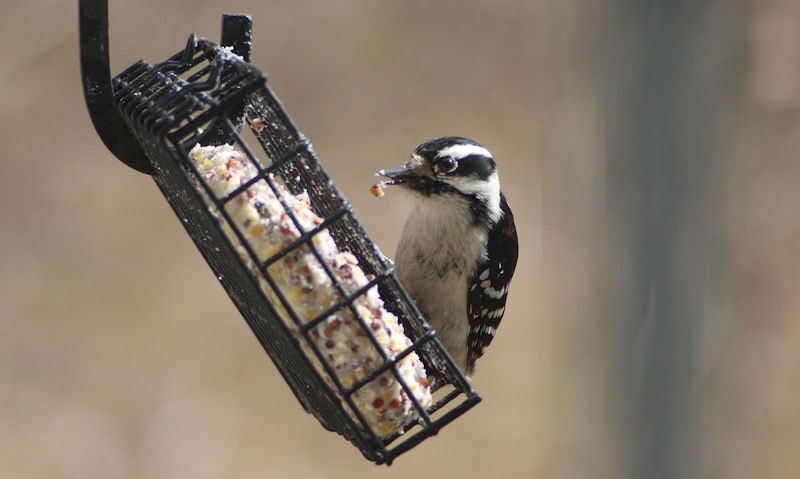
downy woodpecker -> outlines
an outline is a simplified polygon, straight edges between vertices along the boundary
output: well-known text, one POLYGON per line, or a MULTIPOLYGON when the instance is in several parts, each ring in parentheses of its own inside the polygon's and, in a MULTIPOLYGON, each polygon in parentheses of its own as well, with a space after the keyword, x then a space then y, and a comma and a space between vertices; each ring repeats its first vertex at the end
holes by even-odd
POLYGON ((444 137, 431 140, 417 147, 402 167, 378 171, 378 175, 386 178, 379 186, 397 185, 412 193, 415 200, 404 227, 396 252, 395 269, 397 276, 421 312, 436 331, 437 336, 460 368, 469 375, 473 373, 476 360, 481 357, 492 340, 504 313, 509 284, 515 271, 518 251, 518 241, 513 215, 500 188, 495 161, 488 150, 474 141, 459 137, 444 137))

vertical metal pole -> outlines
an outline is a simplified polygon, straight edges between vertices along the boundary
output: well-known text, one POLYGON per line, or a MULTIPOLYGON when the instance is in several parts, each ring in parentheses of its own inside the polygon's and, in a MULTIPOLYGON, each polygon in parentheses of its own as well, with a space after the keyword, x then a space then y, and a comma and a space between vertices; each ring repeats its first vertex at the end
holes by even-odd
POLYGON ((612 21, 607 54, 612 58, 608 81, 608 214, 614 226, 621 229, 622 251, 631 267, 621 298, 623 303, 609 309, 624 318, 620 360, 621 397, 627 397, 620 411, 629 440, 630 478, 642 479, 697 477, 704 454, 700 449, 703 430, 697 425, 703 399, 696 395, 700 327, 716 312, 708 307, 707 292, 714 280, 718 255, 711 242, 720 225, 714 220, 715 190, 719 185, 721 160, 718 156, 724 115, 735 91, 737 31, 715 22, 736 21, 736 5, 714 0, 651 0, 641 2, 615 1, 617 19, 612 21))

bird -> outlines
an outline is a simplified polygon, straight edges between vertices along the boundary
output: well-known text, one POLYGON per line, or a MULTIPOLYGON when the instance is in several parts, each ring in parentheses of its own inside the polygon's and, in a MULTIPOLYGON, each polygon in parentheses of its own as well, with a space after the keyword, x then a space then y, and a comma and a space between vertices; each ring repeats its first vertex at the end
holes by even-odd
POLYGON ((476 361, 482 356, 493 339, 504 314, 510 283, 516 268, 518 253, 518 238, 513 214, 500 188, 498 171, 492 154, 483 146, 467 137, 448 136, 429 140, 415 148, 405 163, 397 168, 379 170, 377 175, 386 179, 378 183, 379 187, 397 186, 411 194, 413 201, 396 249, 394 265, 396 276, 458 367, 469 377, 474 373, 476 361))

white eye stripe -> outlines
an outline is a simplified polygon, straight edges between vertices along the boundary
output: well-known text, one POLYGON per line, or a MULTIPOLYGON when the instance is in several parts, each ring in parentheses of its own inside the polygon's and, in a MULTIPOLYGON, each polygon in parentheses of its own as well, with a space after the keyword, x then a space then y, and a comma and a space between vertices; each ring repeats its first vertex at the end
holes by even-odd
POLYGON ((449 156, 457 160, 473 155, 480 155, 485 157, 492 158, 492 156, 490 152, 482 146, 470 144, 457 144, 442 149, 437 152, 436 158, 440 158, 449 156))

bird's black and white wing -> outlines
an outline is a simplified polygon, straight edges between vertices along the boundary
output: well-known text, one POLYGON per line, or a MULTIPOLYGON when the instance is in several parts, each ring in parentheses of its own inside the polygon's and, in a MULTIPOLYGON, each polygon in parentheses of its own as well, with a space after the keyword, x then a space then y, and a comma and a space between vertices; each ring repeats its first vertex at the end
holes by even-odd
POLYGON ((504 314, 509 285, 516 267, 518 252, 518 240, 513 215, 504 196, 501 192, 501 207, 503 215, 489 232, 488 236, 486 261, 477 268, 475 276, 471 278, 467 295, 469 328, 467 343, 467 374, 472 373, 476 360, 481 357, 495 335, 498 326, 504 314))

